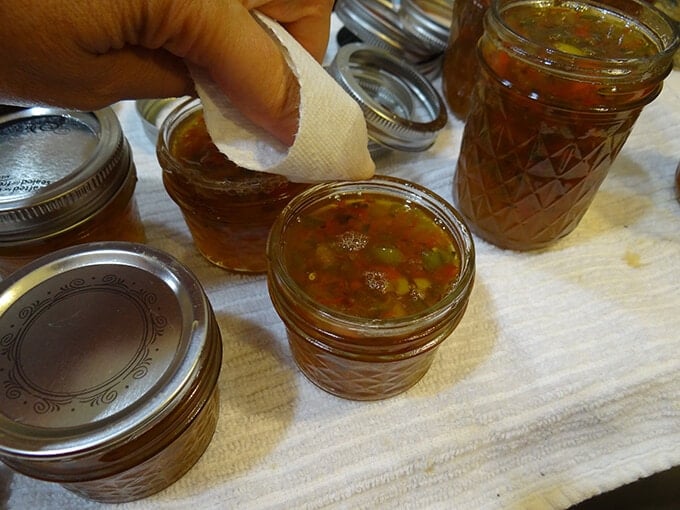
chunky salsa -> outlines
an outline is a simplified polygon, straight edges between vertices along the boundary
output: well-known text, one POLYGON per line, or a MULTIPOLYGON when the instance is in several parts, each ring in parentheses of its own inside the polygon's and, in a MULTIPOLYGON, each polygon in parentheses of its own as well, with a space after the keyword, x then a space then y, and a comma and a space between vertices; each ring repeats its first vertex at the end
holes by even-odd
MULTIPOLYGON (((643 106, 656 97, 667 68, 661 59, 660 39, 653 39, 652 29, 601 4, 582 2, 525 2, 508 0, 501 9, 489 11, 487 30, 479 42, 481 61, 479 77, 464 130, 455 178, 454 193, 459 210, 466 216, 473 231, 485 239, 504 248, 523 250, 542 248, 572 231, 583 216, 627 138, 643 106)), ((632 8, 653 8, 631 1, 632 8)))
POLYGON ((307 211, 287 227, 286 262, 290 275, 308 296, 322 305, 335 311, 352 316, 374 319, 392 319, 416 314, 436 304, 452 289, 460 270, 460 255, 451 234, 421 207, 398 198, 379 194, 364 193, 337 196, 307 211))
POLYGON ((635 83, 634 92, 629 95, 625 84, 621 85, 622 71, 607 71, 607 66, 616 66, 614 60, 623 62, 627 59, 645 59, 659 53, 659 46, 636 21, 606 8, 584 3, 569 2, 555 5, 534 2, 530 3, 518 3, 504 10, 502 14, 504 23, 513 31, 534 44, 544 53, 540 56, 548 61, 562 59, 561 65, 537 66, 528 65, 523 59, 514 57, 502 48, 495 48, 488 44, 482 44, 484 59, 496 75, 512 84, 513 88, 531 95, 533 99, 574 103, 583 108, 619 105, 645 96, 658 85, 655 79, 647 88, 635 83), (579 57, 578 64, 571 68, 564 58, 579 57))

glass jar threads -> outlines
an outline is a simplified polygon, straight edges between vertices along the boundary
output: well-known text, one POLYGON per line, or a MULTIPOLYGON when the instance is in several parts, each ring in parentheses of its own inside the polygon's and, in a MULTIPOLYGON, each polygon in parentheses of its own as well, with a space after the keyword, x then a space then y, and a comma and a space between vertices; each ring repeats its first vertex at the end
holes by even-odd
POLYGON ((454 181, 454 199, 473 231, 486 240, 503 248, 525 250, 542 248, 570 233, 581 220, 630 132, 642 108, 657 96, 672 65, 673 54, 678 46, 678 35, 670 20, 646 2, 635 0, 620 0, 611 5, 578 0, 574 2, 495 0, 487 12, 485 29, 478 46, 480 73, 465 126, 454 181))
POLYGON ((236 165, 217 149, 210 138, 203 117, 203 110, 199 99, 190 99, 176 107, 164 120, 158 136, 157 155, 163 171, 163 182, 168 194, 179 206, 192 236, 195 246, 204 257, 215 265, 235 272, 254 273, 264 273, 267 268, 265 249, 269 230, 275 218, 292 197, 308 186, 308 184, 292 183, 283 176, 249 170, 236 165))
POLYGON ((294 359, 304 375, 324 390, 341 397, 360 400, 377 400, 397 395, 417 383, 428 370, 439 346, 453 331, 463 316, 472 289, 475 271, 474 245, 470 233, 458 214, 446 201, 421 186, 397 178, 377 177, 367 181, 327 183, 314 186, 292 200, 272 227, 267 250, 270 266, 268 277, 269 292, 274 306, 285 325, 294 359))
POLYGON ((182 264, 163 252, 135 243, 101 242, 65 248, 31 262, 0 283, 0 328, 3 332, 0 365, 0 459, 16 471, 35 478, 55 482, 80 495, 101 502, 118 503, 142 498, 166 488, 189 470, 205 451, 215 431, 219 404, 217 385, 222 353, 221 336, 210 304, 198 280, 182 264))
POLYGON ((14 108, 0 116, 0 276, 6 276, 31 260, 64 247, 87 242, 111 240, 144 242, 145 234, 133 193, 137 182, 136 170, 128 143, 122 132, 120 124, 113 110, 107 108, 93 112, 81 112, 38 107, 24 109, 14 108))

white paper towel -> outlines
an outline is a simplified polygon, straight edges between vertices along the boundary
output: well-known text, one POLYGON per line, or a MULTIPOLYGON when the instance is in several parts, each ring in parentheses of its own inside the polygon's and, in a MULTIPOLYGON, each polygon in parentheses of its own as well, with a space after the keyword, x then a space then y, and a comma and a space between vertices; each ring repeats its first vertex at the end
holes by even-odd
POLYGON ((300 115, 298 132, 293 145, 288 148, 263 129, 249 121, 234 107, 226 96, 210 78, 204 69, 191 69, 198 94, 202 101, 207 128, 216 146, 233 161, 244 168, 283 175, 295 182, 317 182, 329 180, 352 180, 370 178, 376 169, 368 150, 368 137, 364 116, 359 106, 288 32, 276 22, 260 13, 254 13, 281 45, 287 60, 300 85, 300 115))

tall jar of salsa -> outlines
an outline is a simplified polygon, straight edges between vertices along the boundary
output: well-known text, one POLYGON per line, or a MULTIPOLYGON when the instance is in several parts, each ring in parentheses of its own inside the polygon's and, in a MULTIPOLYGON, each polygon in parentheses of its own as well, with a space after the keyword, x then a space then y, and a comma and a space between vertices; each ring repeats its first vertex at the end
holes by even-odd
POLYGON ((372 180, 318 184, 294 198, 272 226, 267 249, 269 261, 268 284, 271 301, 286 327, 290 348, 298 367, 309 380, 331 394, 354 400, 377 400, 397 395, 417 383, 428 371, 439 347, 455 329, 466 310, 475 275, 474 245, 470 232, 457 211, 443 199, 421 186, 396 178, 376 177, 372 180))
POLYGON ((484 15, 489 6, 490 0, 454 0, 453 5, 452 18, 448 44, 445 50, 442 65, 442 89, 449 108, 456 118, 464 121, 468 112, 471 92, 475 84, 479 66, 477 60, 476 48, 477 42, 483 32, 483 23, 484 15))
POLYGON ((620 0, 607 4, 587 0, 559 1, 494 0, 485 18, 485 31, 478 44, 480 72, 463 135, 454 181, 454 199, 475 233, 486 240, 503 248, 525 250, 542 248, 570 233, 581 220, 609 169, 625 142, 642 108, 657 96, 672 65, 672 57, 679 43, 677 29, 666 17, 648 3, 638 0, 620 0))
POLYGON ((160 129, 157 145, 157 156, 163 171, 163 183, 168 194, 179 207, 192 236, 195 247, 211 263, 228 270, 241 273, 265 273, 267 268, 265 248, 269 230, 274 220, 291 198, 310 185, 291 182, 283 176, 246 169, 237 165, 220 152, 211 139, 205 124, 200 99, 189 99, 176 107, 165 119, 160 129))

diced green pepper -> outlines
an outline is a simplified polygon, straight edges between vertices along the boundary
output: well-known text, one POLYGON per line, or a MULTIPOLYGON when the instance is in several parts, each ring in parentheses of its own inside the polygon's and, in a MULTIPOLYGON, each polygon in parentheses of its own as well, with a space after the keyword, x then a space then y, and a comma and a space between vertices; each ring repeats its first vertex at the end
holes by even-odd
POLYGON ((384 246, 381 246, 373 248, 373 254, 376 260, 382 263, 392 265, 397 265, 403 262, 405 258, 402 252, 398 249, 394 247, 384 246))

